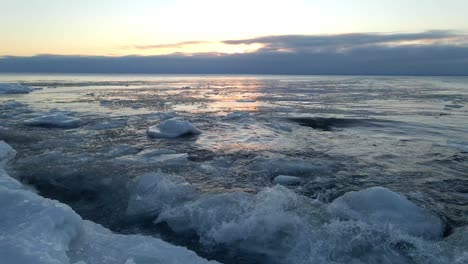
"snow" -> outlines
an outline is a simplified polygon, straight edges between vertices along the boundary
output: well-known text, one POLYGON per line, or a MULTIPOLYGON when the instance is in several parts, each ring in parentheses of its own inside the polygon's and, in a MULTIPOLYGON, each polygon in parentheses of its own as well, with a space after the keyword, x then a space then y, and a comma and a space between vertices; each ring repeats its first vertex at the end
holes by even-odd
POLYGON ((420 208, 410 201, 404 196, 382 187, 372 187, 367 189, 355 192, 349 192, 334 200, 330 205, 329 209, 331 213, 340 217, 358 220, 372 224, 385 225, 415 236, 423 237, 433 239, 437 239, 442 236, 444 229, 444 224, 438 217, 420 208))
POLYGON ((73 117, 63 113, 52 113, 54 114, 49 114, 30 119, 24 121, 24 124, 30 126, 50 127, 63 128, 75 128, 79 126, 81 122, 80 119, 73 117))
POLYGON ((283 175, 279 175, 273 179, 273 183, 275 184, 288 185, 298 185, 302 183, 302 179, 298 177, 292 176, 283 175))
POLYGON ((182 178, 177 176, 160 173, 154 173, 141 176, 134 182, 130 188, 130 197, 126 213, 130 216, 156 216, 162 211, 176 206, 193 199, 198 195, 197 189, 188 183, 182 178))
POLYGON ((32 92, 33 90, 32 88, 16 83, 0 83, 0 94, 24 94, 32 92))
POLYGON ((174 138, 185 135, 196 134, 202 133, 189 122, 174 119, 170 119, 164 121, 160 123, 159 127, 155 126, 148 128, 147 132, 148 136, 152 137, 161 138, 174 138))
POLYGON ((12 160, 13 160, 16 154, 16 151, 9 145, 5 142, 1 140, 0 141, 0 167, 1 167, 5 165, 12 160))

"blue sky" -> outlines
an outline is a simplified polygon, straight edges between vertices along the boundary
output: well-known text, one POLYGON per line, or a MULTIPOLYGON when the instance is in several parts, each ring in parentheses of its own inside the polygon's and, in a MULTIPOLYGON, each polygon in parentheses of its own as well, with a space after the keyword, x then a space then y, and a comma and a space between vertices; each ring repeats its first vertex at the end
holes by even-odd
MULTIPOLYGON (((29 66, 38 71, 36 59, 56 59, 61 56, 67 60, 75 58, 96 60, 103 57, 129 57, 147 56, 152 58, 154 66, 163 59, 207 60, 217 61, 221 55, 227 63, 262 56, 266 58, 270 56, 283 59, 286 66, 299 54, 305 58, 316 60, 325 56, 340 57, 340 61, 347 57, 349 61, 361 60, 361 63, 375 61, 386 62, 397 58, 416 57, 421 61, 421 52, 430 61, 436 59, 429 49, 436 49, 439 57, 446 58, 437 65, 459 65, 465 63, 464 50, 467 46, 468 18, 468 0, 414 0, 410 1, 396 0, 373 1, 369 0, 296 0, 282 1, 246 0, 230 1, 200 0, 196 1, 186 0, 161 1, 139 0, 130 1, 116 0, 82 1, 66 0, 0 0, 0 34, 2 38, 0 47, 0 71, 27 70, 20 67, 19 59, 34 58, 29 66), (401 52, 392 58, 382 59, 383 55, 392 52, 401 52), (457 61, 447 62, 447 57, 457 61), (456 50, 459 56, 452 56, 456 50), (380 55, 374 53, 380 51, 380 55)), ((261 64, 255 64, 251 72, 263 72, 261 64)), ((434 72, 433 68, 429 71, 409 69, 406 72, 434 72)), ((210 67, 200 67, 211 73, 210 67)), ((311 61, 302 66, 310 68, 311 61)), ((454 74, 464 70, 453 69, 454 74)), ((187 74, 194 71, 186 68, 187 74)))

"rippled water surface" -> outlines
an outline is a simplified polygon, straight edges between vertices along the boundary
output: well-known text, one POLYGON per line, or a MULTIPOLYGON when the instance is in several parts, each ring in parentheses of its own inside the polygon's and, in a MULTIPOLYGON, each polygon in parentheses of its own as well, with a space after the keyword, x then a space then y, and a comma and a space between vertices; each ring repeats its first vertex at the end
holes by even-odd
POLYGON ((253 250, 252 256, 242 253, 243 247, 228 254, 218 247, 213 253, 197 240, 204 237, 181 236, 165 223, 152 224, 124 219, 121 213, 127 206, 127 185, 140 175, 156 171, 182 177, 204 194, 240 193, 254 195, 273 185, 272 180, 279 175, 300 176, 302 183, 287 187, 297 194, 328 204, 344 193, 379 186, 404 194, 411 201, 441 218, 446 224, 444 236, 452 234, 454 229, 468 226, 468 77, 373 77, 351 76, 196 76, 106 75, 0 75, 0 82, 17 82, 37 89, 28 94, 0 96, 0 136, 17 150, 18 154, 10 173, 34 186, 42 194, 69 204, 85 218, 98 222, 117 232, 150 234, 193 249, 204 256, 228 263, 242 263, 269 262, 269 252, 253 250), (188 121, 200 130, 202 134, 172 139, 147 137, 146 129, 174 116, 188 121), (69 129, 26 126, 25 121, 51 112, 64 114, 80 119, 80 125, 69 129), (164 161, 150 158, 142 158, 141 151, 154 149, 169 151, 175 155, 164 161))

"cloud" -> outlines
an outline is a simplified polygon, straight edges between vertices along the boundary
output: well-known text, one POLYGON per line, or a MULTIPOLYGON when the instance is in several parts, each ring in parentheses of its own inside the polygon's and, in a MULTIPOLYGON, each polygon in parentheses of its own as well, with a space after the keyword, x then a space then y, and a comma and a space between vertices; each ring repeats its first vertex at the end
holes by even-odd
POLYGON ((174 48, 181 48, 188 45, 195 45, 211 43, 212 42, 202 41, 187 41, 183 42, 166 44, 144 45, 137 45, 133 46, 133 48, 138 49, 155 49, 174 48))
POLYGON ((242 40, 226 40, 227 44, 239 44, 262 43, 265 47, 255 52, 228 54, 213 53, 177 54, 153 56, 126 56, 122 57, 45 55, 29 57, 6 56, 0 59, 0 72, 101 73, 152 73, 201 74, 325 74, 348 75, 468 75, 468 48, 466 35, 448 31, 429 31, 415 34, 352 34, 321 36, 290 35, 286 36, 271 36, 242 40))
POLYGON ((258 43, 264 45, 263 51, 278 51, 301 52, 340 51, 372 46, 398 46, 406 43, 415 44, 455 43, 457 41, 462 44, 467 44, 468 42, 465 35, 450 31, 426 31, 428 32, 399 34, 363 33, 340 34, 334 35, 295 35, 269 36, 240 40, 227 40, 223 43, 232 45, 239 44, 249 44, 258 43))

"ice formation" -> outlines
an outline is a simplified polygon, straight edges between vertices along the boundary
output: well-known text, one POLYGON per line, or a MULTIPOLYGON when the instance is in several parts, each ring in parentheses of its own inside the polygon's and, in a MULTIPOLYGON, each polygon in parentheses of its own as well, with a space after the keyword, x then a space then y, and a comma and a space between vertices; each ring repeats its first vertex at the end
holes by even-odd
POLYGON ((434 239, 439 239, 442 235, 444 230, 444 226, 441 220, 436 216, 420 208, 410 201, 404 196, 382 187, 374 187, 356 192, 349 192, 338 198, 331 203, 329 208, 332 213, 338 216, 362 221, 373 224, 388 226, 412 235, 417 236, 434 239))
POLYGON ((0 94, 24 94, 32 92, 33 90, 32 88, 16 83, 0 83, 0 94))
POLYGON ((161 138, 174 138, 185 135, 194 134, 200 134, 201 132, 196 128, 188 121, 183 121, 175 119, 170 119, 164 121, 160 123, 159 127, 155 126, 149 127, 147 131, 148 136, 152 137, 161 138))
POLYGON ((182 178, 176 176, 159 173, 153 173, 140 176, 130 187, 130 197, 126 213, 131 216, 157 216, 162 211, 176 206, 193 199, 198 195, 196 188, 189 184, 182 178))
POLYGON ((373 196, 367 198, 372 199, 359 204, 358 212, 367 212, 371 217, 389 211, 385 215, 392 221, 392 214, 407 216, 407 221, 393 221, 394 227, 389 227, 389 222, 378 217, 370 220, 363 218, 356 219, 335 217, 337 204, 350 195, 356 195, 351 193, 340 198, 333 204, 329 205, 298 195, 282 186, 264 189, 255 195, 241 192, 214 194, 206 194, 195 200, 161 212, 155 222, 166 222, 172 230, 180 234, 195 232, 200 238, 200 242, 209 250, 219 250, 223 248, 235 254, 245 254, 266 262, 282 263, 439 263, 452 260, 452 256, 436 244, 423 240, 425 236, 440 236, 439 232, 443 227, 441 221, 435 216, 423 211, 400 195, 383 188, 372 188, 361 191, 364 193, 381 192, 376 199, 383 203, 384 208, 377 207, 372 203, 373 196), (440 252, 438 256, 429 262, 426 260, 436 252, 440 252), (399 210, 393 211, 386 204, 393 204, 399 210), (411 256, 406 252, 411 247, 411 256), (415 209, 416 213, 406 211, 415 209))
POLYGON ((0 140, 0 167, 11 161, 15 157, 16 153, 16 151, 4 141, 0 140))
POLYGON ((165 263, 181 264, 190 263, 217 263, 207 261, 186 248, 175 246, 156 238, 138 235, 123 235, 115 234, 103 227, 90 221, 85 221, 68 206, 57 201, 44 198, 29 190, 23 189, 21 184, 7 175, 4 171, 0 168, 0 211, 5 212, 0 219, 0 257, 1 263, 41 264, 65 264, 72 263, 101 264, 129 263, 142 264, 165 263))
POLYGON ((63 128, 75 128, 79 126, 81 122, 79 118, 77 118, 67 115, 63 113, 52 113, 54 114, 49 114, 42 116, 30 119, 24 121, 24 124, 30 126, 50 127, 63 128))

